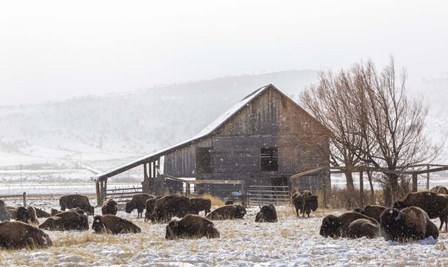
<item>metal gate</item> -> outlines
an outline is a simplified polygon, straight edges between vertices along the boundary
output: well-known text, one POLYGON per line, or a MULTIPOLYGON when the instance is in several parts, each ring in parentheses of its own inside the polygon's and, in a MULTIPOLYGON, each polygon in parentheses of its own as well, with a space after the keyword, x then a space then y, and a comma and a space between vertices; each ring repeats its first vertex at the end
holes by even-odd
POLYGON ((288 186, 269 186, 251 185, 248 190, 248 205, 254 206, 261 205, 269 204, 278 205, 286 205, 290 203, 289 188, 288 186))
POLYGON ((131 187, 126 187, 110 189, 107 189, 106 194, 106 199, 113 198, 116 202, 121 203, 128 201, 136 194, 143 193, 143 188, 140 186, 135 186, 131 187))

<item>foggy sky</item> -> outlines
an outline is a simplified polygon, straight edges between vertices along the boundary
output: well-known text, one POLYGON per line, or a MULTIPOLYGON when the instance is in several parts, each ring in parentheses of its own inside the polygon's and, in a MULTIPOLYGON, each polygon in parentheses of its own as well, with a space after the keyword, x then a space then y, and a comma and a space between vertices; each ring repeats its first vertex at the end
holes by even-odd
POLYGON ((394 55, 397 66, 406 66, 411 81, 427 77, 437 77, 448 74, 448 5, 441 1, 353 1, 259 1, 108 1, 11 1, 0 4, 0 105, 31 103, 57 100, 88 94, 107 94, 151 87, 156 84, 198 80, 231 75, 277 71, 310 69, 319 70, 330 68, 336 70, 370 58, 380 66, 388 61, 390 55, 394 55))

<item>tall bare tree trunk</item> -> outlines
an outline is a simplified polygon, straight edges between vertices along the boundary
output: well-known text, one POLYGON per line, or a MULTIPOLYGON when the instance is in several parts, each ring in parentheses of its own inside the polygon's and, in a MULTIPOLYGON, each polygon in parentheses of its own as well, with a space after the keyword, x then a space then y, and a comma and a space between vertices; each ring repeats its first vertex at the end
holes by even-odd
POLYGON ((372 172, 370 171, 367 172, 368 178, 368 179, 370 187, 371 197, 370 202, 373 206, 374 205, 376 204, 375 193, 373 185, 372 176, 372 172))

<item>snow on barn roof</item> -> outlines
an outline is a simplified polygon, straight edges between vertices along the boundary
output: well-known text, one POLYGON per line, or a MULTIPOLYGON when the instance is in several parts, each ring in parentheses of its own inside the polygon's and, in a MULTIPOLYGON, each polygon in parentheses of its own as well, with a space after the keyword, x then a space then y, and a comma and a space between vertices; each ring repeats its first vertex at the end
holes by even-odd
POLYGON ((159 157, 174 151, 182 147, 190 145, 199 141, 210 135, 214 134, 217 130, 236 114, 258 96, 262 94, 265 90, 271 87, 277 89, 271 83, 258 89, 253 92, 244 98, 224 113, 204 129, 195 136, 190 139, 175 145, 154 153, 145 156, 129 163, 116 168, 105 172, 95 176, 91 178, 98 181, 103 180, 148 162, 159 157))

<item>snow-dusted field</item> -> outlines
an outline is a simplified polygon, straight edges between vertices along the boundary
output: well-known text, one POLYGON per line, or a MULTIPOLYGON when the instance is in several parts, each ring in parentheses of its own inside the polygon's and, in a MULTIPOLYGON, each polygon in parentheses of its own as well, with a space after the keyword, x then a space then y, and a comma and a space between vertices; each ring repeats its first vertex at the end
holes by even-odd
MULTIPOLYGON (((406 266, 410 265, 427 266, 448 266, 448 233, 442 233, 438 241, 430 240, 414 243, 398 244, 385 241, 381 238, 370 240, 365 238, 354 240, 343 239, 335 240, 321 237, 318 232, 322 218, 329 213, 339 213, 343 211, 327 210, 314 213, 311 218, 296 218, 291 207, 278 207, 279 223, 255 223, 254 218, 258 208, 249 208, 245 219, 232 221, 216 221, 215 223, 221 234, 219 239, 208 239, 168 241, 164 239, 165 231, 165 224, 154 224, 146 223, 141 219, 136 219, 135 211, 130 215, 120 211, 118 215, 130 219, 142 228, 142 233, 113 236, 92 234, 92 230, 84 232, 48 232, 55 245, 51 248, 39 250, 0 251, 0 262, 2 266, 202 266, 332 266, 336 265, 343 266, 406 266)), ((41 205, 51 206, 55 203, 42 201, 41 205)), ((98 207, 95 213, 100 213, 98 207)))

